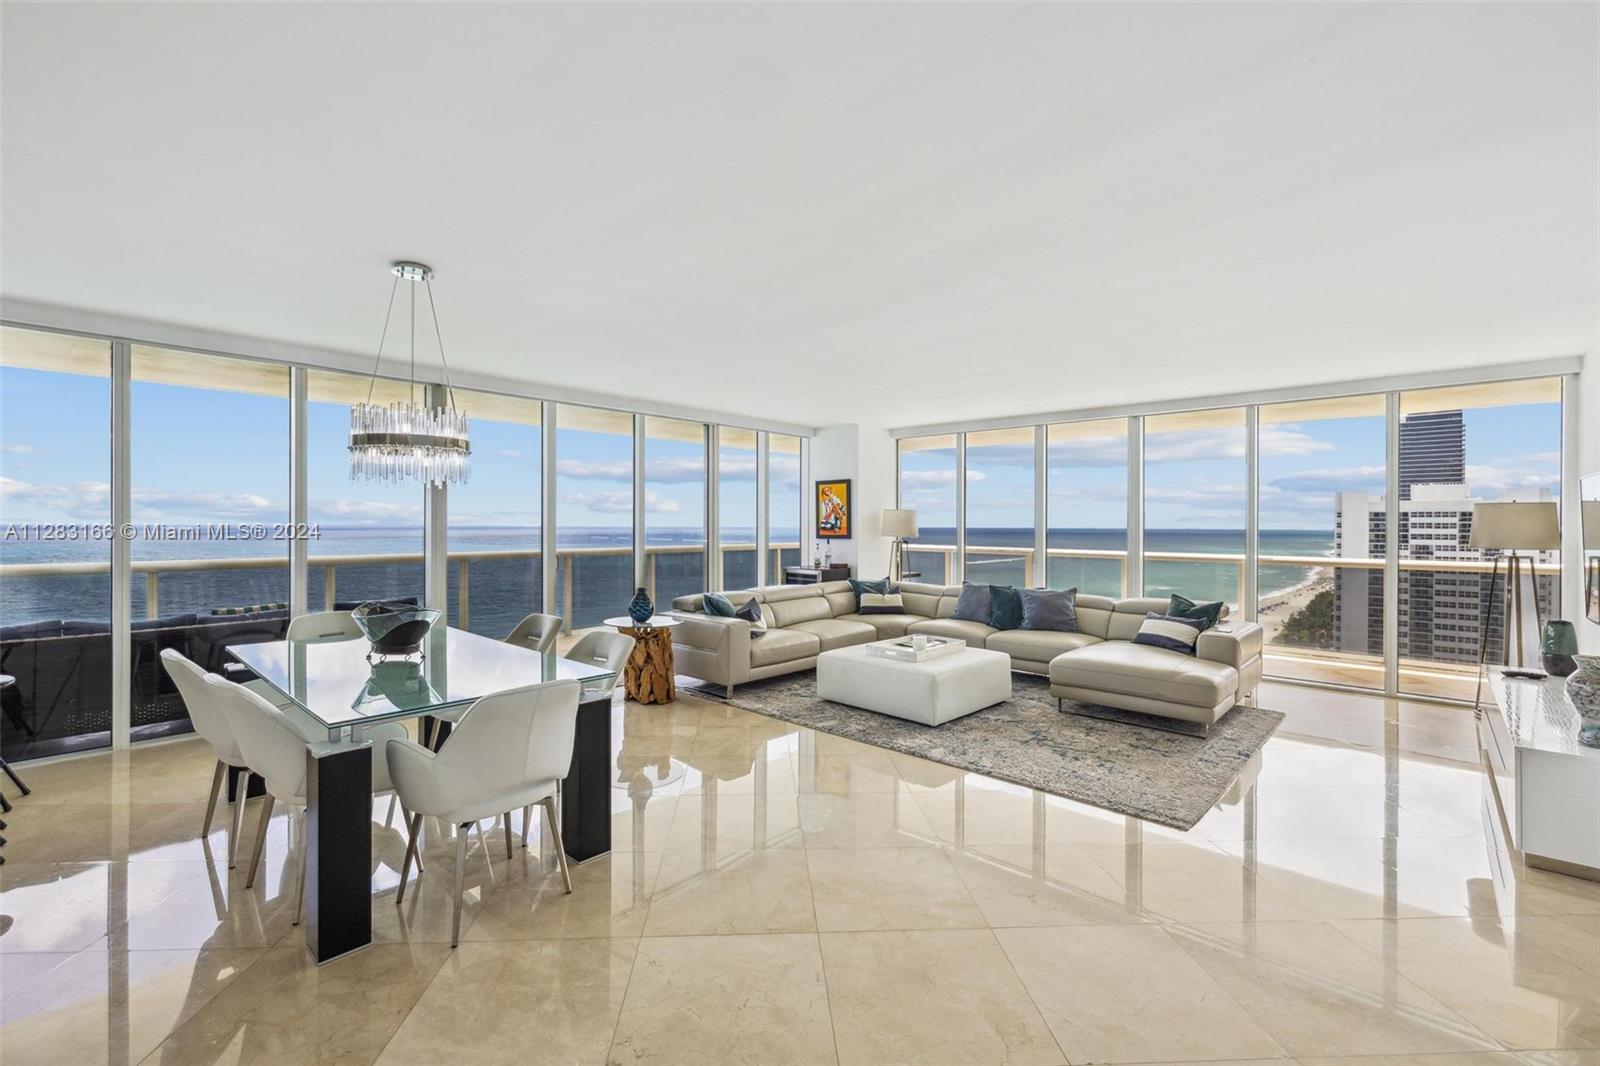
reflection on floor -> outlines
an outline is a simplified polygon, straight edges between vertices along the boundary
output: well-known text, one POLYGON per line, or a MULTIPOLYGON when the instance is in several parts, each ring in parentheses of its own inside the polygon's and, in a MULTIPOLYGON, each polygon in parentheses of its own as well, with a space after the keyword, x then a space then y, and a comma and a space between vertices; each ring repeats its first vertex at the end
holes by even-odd
POLYGON ((1600 885, 1519 868, 1487 836, 1469 712, 1269 685, 1260 701, 1290 714, 1258 770, 1191 832, 1181 833, 780 723, 687 694, 668 708, 617 704, 613 854, 575 870, 575 893, 564 895, 540 831, 509 861, 492 822, 469 850, 462 947, 448 949, 453 842, 446 827, 428 827, 425 875, 402 909, 393 904, 403 837, 374 802, 373 947, 319 970, 290 922, 295 870, 289 819, 274 818, 255 890, 226 868, 226 828, 197 840, 212 763, 193 740, 29 768, 34 795, 18 804, 0 877, 0 1055, 5 1062, 996 1062, 1363 1061, 1405 1063, 1596 1063, 1600 1044, 1600 885))

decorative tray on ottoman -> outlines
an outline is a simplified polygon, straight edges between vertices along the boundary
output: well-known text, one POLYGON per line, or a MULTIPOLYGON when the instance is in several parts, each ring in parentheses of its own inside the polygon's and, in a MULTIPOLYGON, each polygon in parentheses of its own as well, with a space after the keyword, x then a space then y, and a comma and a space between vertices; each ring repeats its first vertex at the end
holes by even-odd
POLYGON ((938 636, 928 636, 924 647, 917 649, 911 636, 868 643, 865 647, 868 653, 875 656, 909 662, 921 662, 957 653, 965 649, 966 643, 963 639, 938 636))

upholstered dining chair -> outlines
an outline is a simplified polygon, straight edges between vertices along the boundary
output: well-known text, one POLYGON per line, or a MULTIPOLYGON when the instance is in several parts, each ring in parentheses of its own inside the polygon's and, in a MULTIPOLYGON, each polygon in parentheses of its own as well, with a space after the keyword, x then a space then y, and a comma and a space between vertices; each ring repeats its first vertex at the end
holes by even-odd
POLYGON ((178 690, 196 732, 212 748, 216 761, 201 834, 202 839, 209 833, 219 799, 226 791, 229 777, 233 775, 236 795, 234 814, 229 824, 228 868, 235 868, 250 771, 227 717, 214 701, 212 693, 205 684, 206 672, 176 650, 168 647, 159 652, 163 665, 178 690))
POLYGON ((362 634, 350 611, 325 611, 304 614, 292 619, 287 629, 287 640, 305 642, 337 641, 361 638, 362 634))
POLYGON ((633 637, 612 630, 594 630, 581 637, 563 657, 573 661, 601 667, 612 672, 613 676, 609 681, 585 682, 583 696, 613 690, 633 650, 636 642, 633 637))
POLYGON ((505 642, 522 646, 541 653, 548 653, 553 651, 562 626, 562 620, 560 616, 538 613, 531 613, 522 619, 505 638, 505 642))
MULTIPOLYGON (((207 675, 204 680, 215 702, 225 716, 248 766, 265 780, 266 791, 245 887, 253 887, 275 803, 281 802, 293 808, 301 823, 300 839, 305 841, 304 816, 307 803, 307 743, 326 738, 305 728, 302 721, 286 713, 246 687, 216 675, 207 675)), ((397 723, 380 723, 367 728, 366 735, 371 739, 373 756, 371 778, 374 795, 393 789, 383 748, 386 740, 405 736, 404 727, 397 723)), ((303 912, 306 857, 303 852, 293 923, 298 926, 303 912)))
POLYGON ((457 827, 452 947, 458 945, 468 829, 479 820, 496 814, 505 816, 509 855, 510 811, 536 804, 544 808, 566 891, 571 893, 571 880, 561 835, 556 800, 558 782, 570 771, 580 686, 575 680, 505 690, 479 698, 470 706, 446 744, 437 752, 409 740, 393 739, 386 743, 389 771, 404 808, 412 812, 408 819, 408 846, 395 901, 402 904, 412 858, 417 856, 422 817, 436 817, 457 827))

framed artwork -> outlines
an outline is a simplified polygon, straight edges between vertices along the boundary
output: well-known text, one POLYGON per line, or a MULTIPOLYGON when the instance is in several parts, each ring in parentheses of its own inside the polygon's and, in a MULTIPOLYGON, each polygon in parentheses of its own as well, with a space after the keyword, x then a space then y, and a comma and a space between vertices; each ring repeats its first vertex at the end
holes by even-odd
POLYGON ((848 539, 852 537, 851 520, 851 479, 820 481, 815 482, 815 493, 816 537, 824 539, 848 539))

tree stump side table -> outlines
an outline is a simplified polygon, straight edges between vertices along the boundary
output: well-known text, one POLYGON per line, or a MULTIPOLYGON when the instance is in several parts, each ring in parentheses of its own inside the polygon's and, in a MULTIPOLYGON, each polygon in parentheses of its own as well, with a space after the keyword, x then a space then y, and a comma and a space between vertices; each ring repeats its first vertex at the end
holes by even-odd
POLYGON ((627 699, 643 704, 662 704, 674 701, 676 694, 671 629, 681 622, 672 616, 654 615, 645 624, 636 624, 628 617, 607 618, 604 623, 635 639, 635 646, 624 669, 624 685, 627 699))

